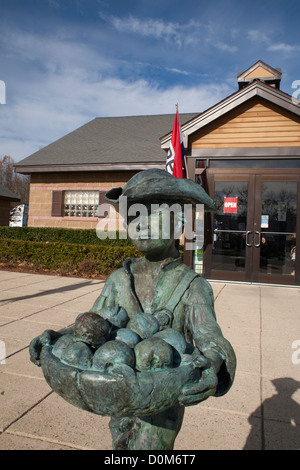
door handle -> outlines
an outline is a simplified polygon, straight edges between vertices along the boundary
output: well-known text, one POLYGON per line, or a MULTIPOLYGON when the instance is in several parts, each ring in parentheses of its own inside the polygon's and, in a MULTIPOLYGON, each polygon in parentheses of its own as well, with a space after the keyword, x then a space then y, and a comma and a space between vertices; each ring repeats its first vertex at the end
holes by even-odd
POLYGON ((252 245, 252 243, 249 243, 248 238, 249 234, 253 233, 251 232, 253 231, 247 231, 246 234, 246 245, 249 247, 253 246, 252 245))
POLYGON ((255 231, 255 234, 259 235, 258 236, 258 243, 255 243, 254 246, 256 247, 260 247, 261 245, 261 232, 257 231, 255 231))

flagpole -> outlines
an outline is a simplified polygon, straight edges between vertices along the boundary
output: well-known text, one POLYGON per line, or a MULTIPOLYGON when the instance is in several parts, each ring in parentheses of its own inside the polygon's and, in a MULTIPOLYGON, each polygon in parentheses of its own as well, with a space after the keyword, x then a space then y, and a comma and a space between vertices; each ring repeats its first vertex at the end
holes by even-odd
POLYGON ((184 156, 186 171, 186 178, 189 179, 188 172, 187 162, 186 157, 186 153, 184 156))

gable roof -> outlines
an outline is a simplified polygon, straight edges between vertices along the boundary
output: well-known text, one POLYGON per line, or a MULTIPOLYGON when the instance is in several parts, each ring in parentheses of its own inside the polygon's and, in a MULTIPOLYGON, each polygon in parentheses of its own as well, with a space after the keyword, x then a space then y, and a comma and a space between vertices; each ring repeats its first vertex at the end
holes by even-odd
POLYGON ((253 78, 258 78, 262 80, 265 79, 272 79, 281 80, 282 72, 280 68, 274 68, 270 66, 261 60, 259 60, 249 68, 245 71, 237 73, 238 82, 246 81, 246 82, 253 78))
MULTIPOLYGON (((291 96, 257 79, 256 79, 244 88, 234 93, 228 97, 181 126, 182 137, 187 139, 188 136, 240 105, 246 102, 255 96, 259 96, 270 102, 275 104, 282 108, 291 112, 300 117, 300 107, 291 96)), ((162 148, 168 148, 173 133, 171 132, 161 138, 161 142, 162 148)))
MULTIPOLYGON (((128 166, 145 164, 166 163, 166 153, 161 149, 160 137, 173 128, 175 114, 163 115, 96 118, 74 131, 36 152, 15 165, 18 172, 49 171, 73 171, 94 169, 99 165, 99 169, 105 169, 103 165, 116 166, 118 170, 122 164, 128 166)), ((185 123, 199 114, 194 113, 180 114, 180 123, 185 123)))

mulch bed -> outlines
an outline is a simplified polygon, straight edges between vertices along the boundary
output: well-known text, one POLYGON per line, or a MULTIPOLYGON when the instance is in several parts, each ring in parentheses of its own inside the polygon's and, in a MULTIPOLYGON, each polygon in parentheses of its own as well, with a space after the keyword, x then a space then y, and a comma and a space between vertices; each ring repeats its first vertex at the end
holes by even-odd
POLYGON ((10 263, 0 263, 0 270, 3 271, 15 272, 24 273, 35 274, 48 275, 68 277, 83 278, 94 279, 105 280, 109 277, 104 275, 98 274, 90 274, 84 273, 86 274, 75 272, 66 272, 62 273, 54 270, 40 269, 35 268, 28 263, 20 263, 16 264, 10 263))

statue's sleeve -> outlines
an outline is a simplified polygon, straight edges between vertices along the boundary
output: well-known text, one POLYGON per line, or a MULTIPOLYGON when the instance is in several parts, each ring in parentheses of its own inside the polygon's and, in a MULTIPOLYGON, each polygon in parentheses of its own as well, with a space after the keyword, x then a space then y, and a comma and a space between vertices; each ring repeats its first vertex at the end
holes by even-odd
POLYGON ((94 303, 93 307, 90 310, 90 312, 99 313, 101 309, 109 307, 113 307, 118 304, 118 295, 115 283, 115 279, 113 278, 116 276, 111 275, 107 280, 100 295, 98 297, 94 303))
POLYGON ((234 351, 229 341, 224 338, 220 327, 217 322, 214 307, 214 301, 212 289, 208 282, 202 278, 198 278, 193 281, 190 287, 186 300, 185 309, 185 324, 184 328, 187 336, 191 337, 197 347, 203 354, 209 358, 215 357, 222 361, 222 365, 218 374, 218 384, 216 396, 224 395, 229 389, 233 382, 236 366, 236 359, 234 351))

